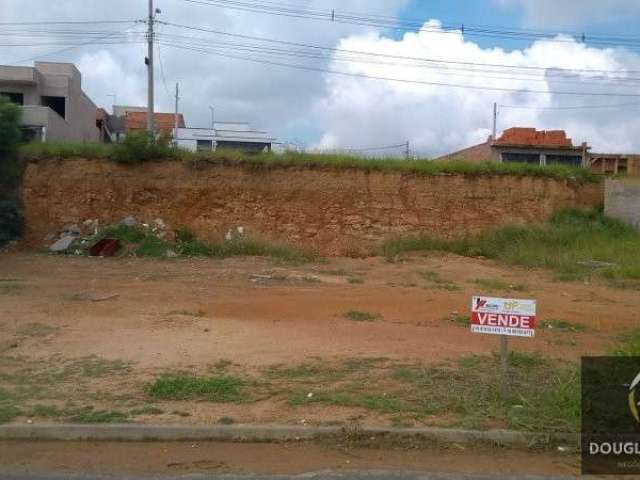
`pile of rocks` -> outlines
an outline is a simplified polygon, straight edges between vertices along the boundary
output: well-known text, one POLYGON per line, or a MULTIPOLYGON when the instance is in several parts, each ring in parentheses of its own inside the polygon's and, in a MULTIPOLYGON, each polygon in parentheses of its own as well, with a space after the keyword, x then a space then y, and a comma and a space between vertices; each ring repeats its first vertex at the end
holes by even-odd
MULTIPOLYGON (((88 219, 79 224, 73 224, 64 226, 60 232, 53 234, 49 234, 45 238, 49 251, 53 253, 68 253, 71 249, 75 255, 81 255, 86 248, 90 244, 93 237, 99 234, 101 230, 99 219, 88 219)), ((118 224, 130 227, 134 227, 139 226, 160 239, 167 241, 174 241, 174 233, 168 229, 166 223, 160 218, 156 218, 153 222, 147 223, 141 223, 133 216, 129 215, 121 220, 118 224)))

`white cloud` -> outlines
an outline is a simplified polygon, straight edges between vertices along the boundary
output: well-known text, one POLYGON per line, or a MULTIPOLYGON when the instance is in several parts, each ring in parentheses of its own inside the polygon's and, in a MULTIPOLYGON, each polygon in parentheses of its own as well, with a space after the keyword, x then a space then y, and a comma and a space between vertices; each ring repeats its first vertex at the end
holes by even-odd
POLYGON ((576 27, 587 23, 596 24, 611 22, 626 16, 640 13, 640 0, 561 0, 495 0, 502 6, 524 9, 525 25, 533 27, 576 27))
MULTIPOLYGON (((332 69, 363 75, 409 79, 421 82, 463 84, 480 89, 467 89, 327 75, 328 93, 314 107, 324 134, 317 146, 323 148, 388 145, 410 139, 415 150, 423 154, 436 155, 468 146, 486 139, 491 132, 492 104, 538 107, 557 107, 618 104, 632 102, 632 98, 559 95, 551 92, 622 92, 639 93, 636 83, 622 85, 613 79, 602 81, 602 74, 581 72, 569 77, 560 69, 601 70, 640 70, 640 56, 620 50, 591 48, 561 37, 554 41, 537 42, 527 49, 508 52, 495 48, 483 49, 473 42, 465 41, 461 34, 423 33, 409 33, 397 41, 373 35, 358 35, 343 39, 339 48, 357 51, 380 52, 388 55, 440 59, 487 64, 544 67, 549 70, 528 71, 527 78, 516 77, 513 71, 494 70, 466 65, 449 66, 449 70, 437 70, 404 65, 384 65, 385 59, 376 64, 334 61, 332 69), (481 90, 486 87, 519 90, 541 90, 538 94, 515 92, 481 90), (475 72, 457 70, 475 68, 475 72)), ((592 110, 521 110, 501 109, 498 127, 527 126, 542 129, 566 129, 576 142, 589 141, 597 150, 640 150, 640 139, 635 133, 640 127, 640 119, 633 108, 592 110)), ((432 29, 440 24, 433 21, 426 25, 432 29)))

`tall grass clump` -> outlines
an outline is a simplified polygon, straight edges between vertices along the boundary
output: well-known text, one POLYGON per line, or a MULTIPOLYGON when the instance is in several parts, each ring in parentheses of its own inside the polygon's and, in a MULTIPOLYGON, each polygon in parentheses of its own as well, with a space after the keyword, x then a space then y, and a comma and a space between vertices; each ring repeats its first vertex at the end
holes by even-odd
POLYGON ((393 239, 384 244, 383 253, 390 259, 404 252, 436 250, 446 251, 469 257, 482 256, 494 259, 507 264, 554 269, 563 279, 582 279, 594 274, 613 280, 640 280, 640 234, 622 222, 605 216, 600 209, 581 210, 576 208, 557 212, 544 225, 506 226, 491 231, 457 240, 446 240, 424 235, 393 239))

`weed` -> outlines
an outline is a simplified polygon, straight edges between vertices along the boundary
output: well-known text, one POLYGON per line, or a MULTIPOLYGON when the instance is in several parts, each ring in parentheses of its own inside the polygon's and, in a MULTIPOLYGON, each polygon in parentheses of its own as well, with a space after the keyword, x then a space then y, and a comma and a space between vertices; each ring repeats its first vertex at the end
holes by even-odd
POLYGON ((20 148, 20 158, 29 161, 38 161, 53 158, 99 158, 131 163, 160 159, 178 159, 190 164, 200 163, 242 166, 256 172, 278 169, 299 167, 332 169, 336 170, 355 169, 366 171, 385 171, 410 173, 427 176, 446 174, 455 174, 473 177, 482 176, 526 176, 567 179, 576 182, 595 182, 600 180, 587 169, 561 166, 542 166, 524 164, 489 162, 467 162, 462 160, 426 161, 400 160, 396 158, 375 159, 343 154, 316 154, 291 152, 277 153, 248 154, 235 150, 224 149, 213 152, 201 152, 193 153, 183 150, 149 145, 145 139, 136 137, 122 145, 55 143, 33 143, 20 148))
POLYGON ((548 319, 540 322, 539 327, 542 329, 552 329, 563 332, 581 333, 587 331, 588 329, 585 325, 564 320, 554 319, 548 319))
POLYGON ((25 336, 32 337, 45 337, 59 330, 59 327, 40 323, 29 323, 22 326, 18 329, 18 333, 25 336))
POLYGON ((177 410, 173 411, 172 410, 171 414, 176 415, 182 417, 187 417, 191 416, 191 413, 177 410))
POLYGON ((216 362, 214 366, 215 370, 220 371, 224 371, 230 367, 233 363, 233 362, 227 359, 220 359, 220 360, 216 362))
POLYGON ((471 320, 469 315, 452 314, 451 316, 445 318, 446 321, 450 322, 463 327, 469 328, 471 320))
POLYGON ((133 415, 160 415, 164 413, 165 412, 161 409, 157 407, 150 405, 139 408, 130 410, 130 414, 133 415))
POLYGON ((168 315, 173 315, 186 316, 200 318, 206 317, 206 313, 202 310, 193 311, 187 310, 175 310, 170 312, 169 311, 168 315))
POLYGON ((153 398, 169 400, 184 400, 201 399, 219 403, 234 402, 244 402, 249 399, 242 390, 244 383, 241 379, 233 376, 227 376, 221 375, 203 378, 184 374, 159 377, 153 384, 148 387, 147 392, 153 398))
POLYGON ((24 287, 22 285, 18 284, 6 283, 8 284, 0 284, 0 295, 4 295, 11 296, 19 295, 22 291, 24 287))
POLYGON ((17 407, 13 405, 0 405, 0 423, 4 423, 8 422, 21 415, 22 411, 17 407))
POLYGON ((357 322, 373 322, 380 319, 381 315, 364 311, 351 310, 342 315, 345 319, 357 322))
POLYGON ((357 277, 351 277, 347 279, 347 280, 349 284, 364 284, 365 282, 363 278, 357 277))
POLYGON ((218 419, 216 423, 223 425, 231 425, 235 423, 235 420, 231 417, 227 416, 223 416, 218 419))
POLYGON ((447 240, 425 235, 394 239, 384 243, 383 252, 390 259, 404 252, 437 250, 446 251, 469 257, 484 256, 504 263, 554 269, 561 280, 568 280, 588 278, 593 275, 598 275, 613 281, 625 280, 632 281, 640 279, 640 235, 630 227, 620 221, 606 217, 599 209, 585 210, 570 209, 557 212, 544 225, 507 226, 477 235, 455 240, 447 240), (594 269, 583 265, 590 261, 612 263, 609 267, 594 269))
POLYGON ((627 356, 636 356, 640 355, 640 329, 632 329, 620 336, 618 343, 611 351, 612 355, 627 356))
POLYGON ((99 423, 122 423, 128 421, 128 415, 120 411, 100 410, 95 410, 90 406, 81 409, 76 413, 69 417, 68 420, 73 423, 84 423, 88 424, 99 423))
POLYGON ((438 288, 445 290, 452 291, 457 291, 461 289, 460 287, 453 282, 442 277, 438 272, 432 271, 418 271, 417 274, 422 278, 429 283, 434 285, 438 288))
POLYGON ((528 290, 528 286, 524 284, 515 284, 509 283, 499 279, 491 278, 478 278, 471 281, 480 287, 489 291, 511 291, 524 292, 528 290))

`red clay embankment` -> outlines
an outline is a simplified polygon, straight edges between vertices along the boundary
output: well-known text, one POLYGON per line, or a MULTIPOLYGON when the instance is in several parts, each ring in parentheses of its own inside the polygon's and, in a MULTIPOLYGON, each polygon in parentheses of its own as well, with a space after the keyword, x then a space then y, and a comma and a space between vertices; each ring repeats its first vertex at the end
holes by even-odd
POLYGON ((396 172, 370 172, 353 169, 341 169, 289 167, 258 170, 240 166, 210 165, 200 168, 178 162, 156 162, 135 166, 125 166, 102 160, 69 159, 31 162, 26 169, 22 191, 26 221, 25 239, 28 245, 42 247, 47 234, 56 232, 66 225, 97 218, 102 225, 117 221, 129 215, 148 222, 160 217, 171 228, 188 227, 203 239, 220 239, 227 231, 242 226, 249 233, 268 239, 314 249, 326 255, 357 254, 368 252, 389 237, 424 232, 452 238, 502 225, 541 222, 558 208, 592 206, 603 202, 602 183, 578 183, 568 180, 536 177, 439 175, 429 176, 396 172))

